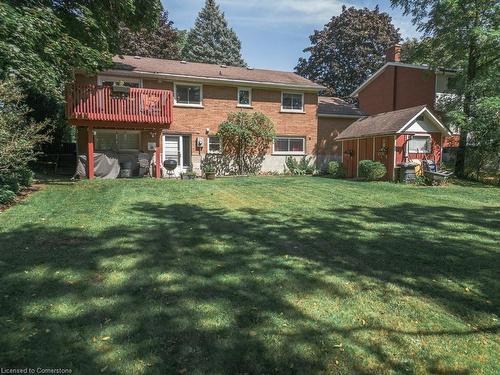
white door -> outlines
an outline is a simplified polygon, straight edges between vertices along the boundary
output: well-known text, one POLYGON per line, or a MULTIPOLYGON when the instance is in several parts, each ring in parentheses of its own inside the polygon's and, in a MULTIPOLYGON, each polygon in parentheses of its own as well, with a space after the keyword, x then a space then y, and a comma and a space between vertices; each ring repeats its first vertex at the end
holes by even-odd
POLYGON ((165 135, 164 138, 163 156, 163 160, 175 160, 177 163, 177 167, 174 171, 174 176, 180 176, 183 169, 183 151, 182 149, 183 145, 181 136, 169 135, 165 135))

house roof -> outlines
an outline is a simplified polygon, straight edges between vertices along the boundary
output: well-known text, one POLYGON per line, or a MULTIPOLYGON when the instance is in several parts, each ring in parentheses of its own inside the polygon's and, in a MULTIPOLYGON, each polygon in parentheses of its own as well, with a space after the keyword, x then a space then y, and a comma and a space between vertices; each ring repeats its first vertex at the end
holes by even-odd
MULTIPOLYGON (((427 65, 423 65, 411 64, 399 62, 388 62, 384 65, 374 73, 350 94, 351 97, 356 97, 359 93, 362 90, 372 81, 380 75, 382 74, 385 69, 389 66, 394 66, 418 69, 431 71, 433 69, 427 65)), ((435 72, 444 73, 442 74, 451 73, 455 73, 459 70, 453 69, 439 68, 434 70, 435 72)))
POLYGON ((313 82, 292 72, 258 69, 211 64, 149 58, 134 56, 117 55, 113 57, 114 66, 110 71, 122 74, 126 72, 130 75, 145 76, 151 75, 156 76, 169 77, 174 79, 181 80, 234 83, 241 85, 273 86, 294 89, 301 89, 315 91, 319 91, 325 88, 313 82))
POLYGON ((368 115, 362 111, 358 108, 351 104, 339 98, 335 97, 329 97, 320 96, 318 99, 318 113, 317 111, 319 117, 352 117, 357 118, 368 115))
POLYGON ((449 133, 448 129, 439 121, 425 105, 418 106, 379 114, 358 119, 337 136, 336 140, 359 138, 369 136, 402 133, 417 118, 424 113, 428 115, 429 119, 444 133, 449 133))

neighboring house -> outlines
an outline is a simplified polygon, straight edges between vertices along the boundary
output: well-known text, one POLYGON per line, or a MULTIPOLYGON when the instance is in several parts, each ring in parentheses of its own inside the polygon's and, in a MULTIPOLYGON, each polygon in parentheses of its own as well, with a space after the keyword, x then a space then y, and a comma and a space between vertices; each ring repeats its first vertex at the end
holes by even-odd
POLYGON ((360 109, 370 115, 423 105, 434 111, 440 111, 440 99, 452 94, 452 83, 450 79, 456 74, 456 70, 446 69, 433 70, 427 65, 408 64, 400 62, 400 46, 396 45, 386 51, 386 64, 374 73, 350 95, 358 99, 360 109))
MULTIPOLYGON (((114 67, 96 76, 76 75, 75 84, 68 92, 68 122, 77 128, 77 146, 79 154, 92 155, 96 152, 114 151, 119 153, 120 159, 136 161, 139 152, 156 152, 156 165, 162 164, 164 159, 174 159, 178 162, 177 175, 191 166, 199 171, 202 158, 208 153, 220 153, 221 140, 216 137, 218 125, 226 119, 229 112, 242 111, 261 111, 273 121, 278 135, 262 164, 262 171, 283 171, 285 159, 288 155, 301 156, 307 155, 315 157, 323 154, 318 151, 318 93, 323 87, 294 73, 266 70, 128 56, 115 56, 114 67), (115 82, 130 87, 130 94, 121 96, 112 93, 112 87, 115 82)), ((89 157, 88 176, 92 179, 94 170, 94 157, 89 157)), ((160 175, 158 167, 155 174, 160 175)))
POLYGON ((409 160, 422 159, 432 159, 439 164, 441 160, 443 138, 451 134, 448 130, 439 120, 425 105, 413 107, 364 117, 356 121, 340 134, 336 139, 342 143, 343 163, 347 178, 358 177, 359 160, 371 160, 378 161, 384 164, 387 170, 386 179, 392 180, 397 178, 396 169, 397 165, 409 160))
POLYGON ((374 73, 350 95, 358 99, 359 109, 369 115, 353 123, 336 138, 342 145, 343 161, 346 171, 347 177, 358 177, 359 160, 368 159, 383 162, 387 169, 386 179, 395 179, 397 165, 409 159, 431 158, 439 164, 443 159, 446 148, 456 144, 456 139, 442 123, 439 118, 440 101, 450 95, 452 86, 450 79, 457 71, 443 69, 433 70, 424 65, 406 64, 400 62, 400 46, 396 45, 386 52, 386 64, 374 73))

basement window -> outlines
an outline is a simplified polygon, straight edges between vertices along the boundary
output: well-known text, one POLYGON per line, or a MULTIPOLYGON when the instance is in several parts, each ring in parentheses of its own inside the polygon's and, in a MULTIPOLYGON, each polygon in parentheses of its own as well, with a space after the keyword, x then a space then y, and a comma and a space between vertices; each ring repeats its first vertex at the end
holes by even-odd
POLYGON ((305 151, 305 138, 299 137, 277 137, 274 142, 273 147, 273 153, 276 154, 299 155, 303 155, 305 151))

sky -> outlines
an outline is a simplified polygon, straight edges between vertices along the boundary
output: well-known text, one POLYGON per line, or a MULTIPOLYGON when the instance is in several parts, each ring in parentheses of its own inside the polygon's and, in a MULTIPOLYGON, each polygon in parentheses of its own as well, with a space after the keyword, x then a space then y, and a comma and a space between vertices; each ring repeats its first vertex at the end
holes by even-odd
MULTIPOLYGON (((389 13, 396 28, 399 28, 403 38, 419 36, 411 22, 411 17, 403 16, 400 8, 391 8, 389 0, 372 1, 360 0, 352 0, 348 2, 336 0, 218 0, 221 9, 225 14, 229 24, 236 32, 242 44, 242 55, 249 66, 256 68, 292 71, 296 65, 299 57, 304 56, 303 49, 309 46, 309 37, 315 29, 322 29, 332 16, 339 15, 343 5, 349 6, 374 8, 378 4, 381 11, 389 13)), ((204 4, 205 0, 161 0, 176 28, 183 29, 190 29, 193 25, 198 13, 204 4)))

